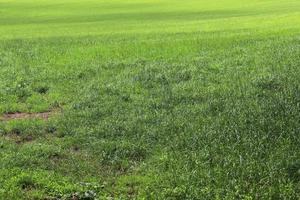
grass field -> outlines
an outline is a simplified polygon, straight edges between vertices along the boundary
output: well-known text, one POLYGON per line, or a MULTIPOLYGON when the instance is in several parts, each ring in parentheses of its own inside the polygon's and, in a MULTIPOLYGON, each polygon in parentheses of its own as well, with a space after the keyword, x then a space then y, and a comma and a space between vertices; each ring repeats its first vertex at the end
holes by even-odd
POLYGON ((0 118, 0 200, 25 199, 66 199, 70 200, 89 199, 204 199, 258 199, 300 199, 300 0, 59 0, 0 0, 0 118), (50 114, 49 120, 37 118, 5 119, 6 114, 22 113, 28 115, 38 115, 46 112, 50 114))

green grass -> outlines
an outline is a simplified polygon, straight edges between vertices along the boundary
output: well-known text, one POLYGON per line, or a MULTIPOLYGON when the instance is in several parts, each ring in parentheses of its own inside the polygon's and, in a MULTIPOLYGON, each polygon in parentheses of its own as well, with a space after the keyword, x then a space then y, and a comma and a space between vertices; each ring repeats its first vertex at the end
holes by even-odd
POLYGON ((88 0, 64 0, 60 1, 40 0, 0 0, 0 115, 13 112, 42 112, 52 110, 59 112, 47 121, 29 119, 0 122, 0 199, 192 199, 300 199, 300 187, 300 0, 88 0))

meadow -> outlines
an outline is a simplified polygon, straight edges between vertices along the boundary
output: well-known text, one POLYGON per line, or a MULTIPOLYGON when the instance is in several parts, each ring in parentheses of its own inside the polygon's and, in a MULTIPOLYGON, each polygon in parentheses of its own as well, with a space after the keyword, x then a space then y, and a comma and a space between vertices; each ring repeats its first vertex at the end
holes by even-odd
POLYGON ((30 200, 133 199, 207 200, 222 199, 273 199, 300 200, 300 0, 63 0, 59 1, 43 0, 0 0, 0 200, 26 199, 30 200), (6 116, 22 112, 19 119, 10 119, 6 116), (46 114, 47 119, 38 116, 46 114))

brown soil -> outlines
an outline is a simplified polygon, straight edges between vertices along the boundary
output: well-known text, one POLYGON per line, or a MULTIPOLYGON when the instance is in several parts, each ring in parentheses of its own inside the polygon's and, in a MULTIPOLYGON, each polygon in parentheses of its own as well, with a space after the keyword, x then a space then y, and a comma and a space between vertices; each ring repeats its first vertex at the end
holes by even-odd
POLYGON ((8 134, 10 135, 6 135, 4 138, 10 141, 14 141, 17 144, 21 144, 31 142, 35 139, 30 135, 24 136, 23 137, 19 135, 15 134, 8 134))
POLYGON ((47 121, 50 116, 50 115, 54 113, 52 112, 43 112, 39 113, 10 113, 4 114, 1 118, 0 116, 0 120, 4 121, 8 121, 16 119, 41 119, 47 121))

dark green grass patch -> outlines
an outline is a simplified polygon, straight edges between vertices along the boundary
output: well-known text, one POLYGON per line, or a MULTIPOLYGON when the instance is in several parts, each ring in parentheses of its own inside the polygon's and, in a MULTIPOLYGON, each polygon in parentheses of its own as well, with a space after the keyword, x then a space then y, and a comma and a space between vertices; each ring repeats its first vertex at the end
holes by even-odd
MULTIPOLYGON (((298 164, 299 160, 299 91, 299 40, 295 37, 275 37, 268 39, 245 39, 220 41, 205 40, 206 48, 201 46, 201 36, 191 47, 193 51, 178 58, 168 54, 169 59, 141 54, 142 60, 137 59, 134 54, 129 54, 126 60, 122 57, 113 59, 107 58, 100 64, 97 56, 93 57, 81 58, 80 63, 71 61, 72 56, 66 56, 64 51, 60 57, 73 64, 73 68, 43 68, 50 73, 38 72, 48 84, 39 83, 39 79, 31 73, 21 75, 27 84, 15 85, 3 95, 2 108, 6 107, 13 111, 11 105, 16 104, 18 109, 33 111, 37 110, 44 111, 58 107, 62 107, 64 111, 47 122, 39 120, 28 120, 1 122, 1 169, 13 168, 27 174, 24 179, 9 171, 3 178, 2 184, 5 189, 1 191, 3 195, 16 198, 23 198, 13 193, 23 192, 26 198, 83 198, 86 194, 94 198, 107 198, 190 199, 245 199, 249 198, 270 199, 297 199, 299 192, 298 164), (59 178, 43 177, 42 184, 32 177, 50 173, 59 178), (97 185, 102 189, 85 189, 80 182, 97 185), (9 191, 7 184, 11 184, 13 189, 9 191), (80 66, 87 66, 83 71, 80 66), (212 48, 218 44, 218 49, 212 48), (16 97, 8 99, 9 95, 16 97)), ((157 55, 169 50, 171 44, 168 40, 164 49, 158 50, 157 55)), ((45 57, 42 53, 35 59, 43 64, 39 58, 45 57)), ((32 64, 32 70, 41 64, 32 64)), ((56 58, 50 62, 60 62, 56 58)), ((3 85, 0 90, 4 90, 7 86, 3 85)), ((140 44, 147 48, 148 44, 140 44)))

